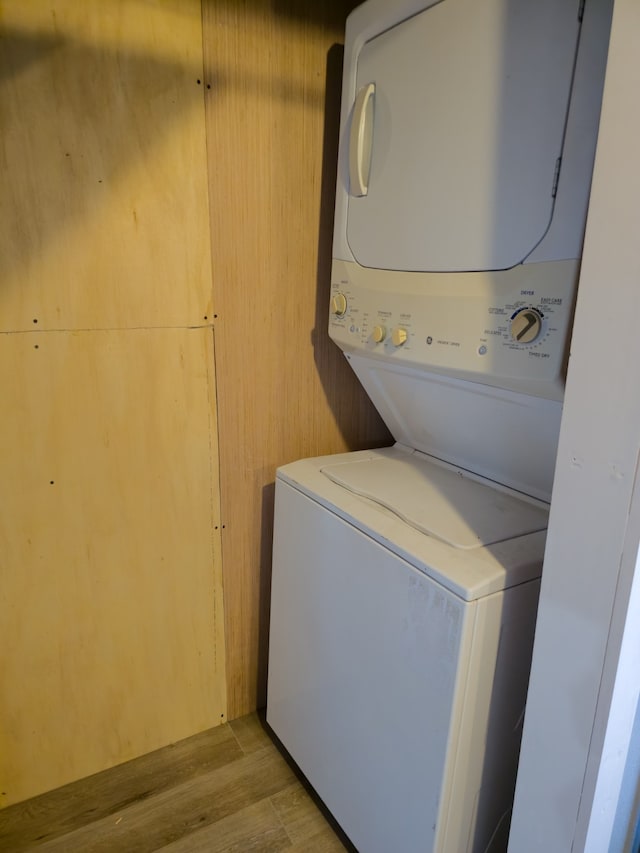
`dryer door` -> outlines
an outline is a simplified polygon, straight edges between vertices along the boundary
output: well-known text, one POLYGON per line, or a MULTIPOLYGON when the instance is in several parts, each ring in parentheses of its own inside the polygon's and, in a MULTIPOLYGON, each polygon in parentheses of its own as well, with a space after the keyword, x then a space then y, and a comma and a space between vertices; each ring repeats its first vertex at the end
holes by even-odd
POLYGON ((348 204, 347 239, 355 259, 363 266, 410 271, 464 271, 506 269, 521 262, 544 236, 553 215, 554 181, 560 158, 580 26, 577 0, 444 0, 367 42, 358 55, 354 108, 352 112, 349 153, 350 193, 348 204))

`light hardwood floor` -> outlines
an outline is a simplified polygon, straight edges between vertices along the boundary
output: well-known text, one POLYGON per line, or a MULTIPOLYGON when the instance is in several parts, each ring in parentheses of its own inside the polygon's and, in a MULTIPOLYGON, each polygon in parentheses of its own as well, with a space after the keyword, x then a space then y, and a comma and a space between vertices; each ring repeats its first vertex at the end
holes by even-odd
POLYGON ((212 853, 289 850, 293 853, 337 853, 355 850, 328 821, 302 781, 280 753, 257 714, 253 714, 93 776, 0 811, 0 850, 10 853, 34 849, 62 853, 143 853, 161 850, 170 853, 212 853))

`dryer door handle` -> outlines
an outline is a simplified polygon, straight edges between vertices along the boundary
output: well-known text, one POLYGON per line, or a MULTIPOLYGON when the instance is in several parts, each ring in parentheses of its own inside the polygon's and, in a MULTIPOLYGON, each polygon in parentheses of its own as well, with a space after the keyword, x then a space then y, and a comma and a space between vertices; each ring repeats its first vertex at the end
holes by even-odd
POLYGON ((349 168, 350 194, 359 197, 366 196, 368 192, 369 177, 371 161, 374 107, 375 83, 369 83, 358 90, 354 104, 351 123, 349 143, 349 168))

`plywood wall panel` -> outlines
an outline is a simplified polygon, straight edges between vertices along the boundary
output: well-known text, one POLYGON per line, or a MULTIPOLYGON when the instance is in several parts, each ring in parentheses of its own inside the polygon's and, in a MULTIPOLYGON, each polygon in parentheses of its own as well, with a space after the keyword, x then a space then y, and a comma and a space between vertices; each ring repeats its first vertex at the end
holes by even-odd
POLYGON ((87 775, 219 723, 225 712, 224 652, 217 474, 213 409, 213 350, 211 329, 177 329, 0 335, 0 378, 5 416, 0 421, 0 463, 3 512, 0 516, 0 574, 2 578, 2 617, 0 621, 0 786, 5 804, 87 775))
POLYGON ((211 288, 203 108, 201 11, 199 1, 114 0, 82 2, 75 0, 3 0, 0 11, 0 330, 144 327, 201 324, 209 317, 211 288))
POLYGON ((276 466, 297 458, 389 442, 389 436, 337 348, 327 339, 327 320, 340 77, 335 51, 327 58, 331 45, 342 38, 348 3, 317 4, 307 0, 274 4, 265 0, 229 3, 203 2, 206 102, 220 440, 228 687, 230 716, 238 716, 264 703, 270 573, 273 485, 276 466), (325 123, 326 80, 330 83, 325 123))
POLYGON ((34 795, 194 733, 226 719, 226 697, 217 434, 211 308, 211 261, 207 198, 200 0, 0 0, 0 383, 3 411, 0 427, 0 805, 34 795))

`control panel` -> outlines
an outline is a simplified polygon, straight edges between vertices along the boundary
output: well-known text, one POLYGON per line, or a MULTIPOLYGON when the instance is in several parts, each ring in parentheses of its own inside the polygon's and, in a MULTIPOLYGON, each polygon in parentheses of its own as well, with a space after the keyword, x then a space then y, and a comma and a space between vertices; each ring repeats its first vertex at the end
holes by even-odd
POLYGON ((560 401, 563 396, 567 344, 580 263, 573 260, 520 265, 510 270, 469 273, 410 273, 369 269, 352 262, 333 260, 329 334, 346 353, 356 352, 466 379, 560 401))

